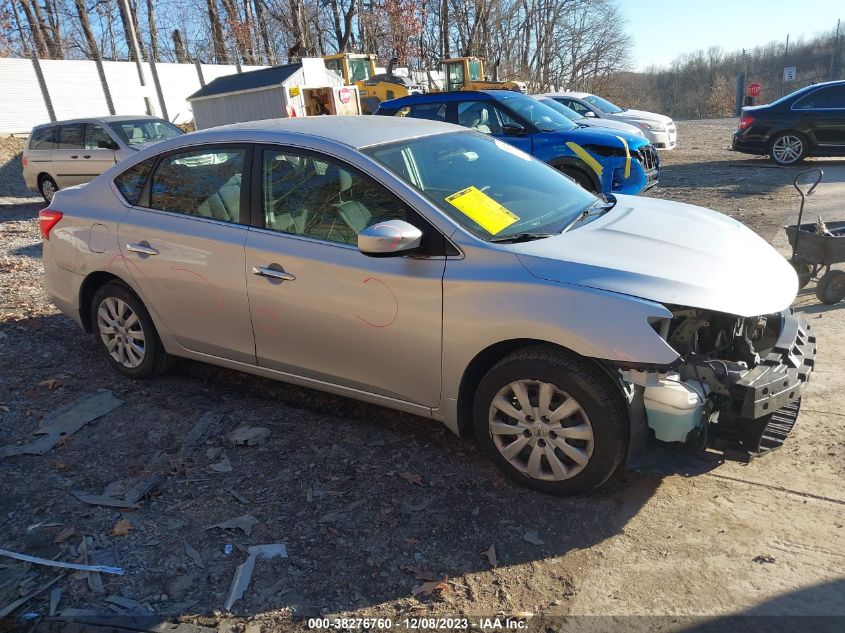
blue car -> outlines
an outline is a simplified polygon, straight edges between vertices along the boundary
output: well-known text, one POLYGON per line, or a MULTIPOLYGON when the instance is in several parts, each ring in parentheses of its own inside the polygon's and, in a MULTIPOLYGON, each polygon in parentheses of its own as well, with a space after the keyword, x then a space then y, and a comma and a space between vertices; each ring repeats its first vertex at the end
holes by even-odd
POLYGON ((455 123, 496 137, 556 167, 586 189, 596 193, 638 194, 658 183, 659 159, 656 151, 645 138, 614 131, 602 131, 580 127, 552 108, 529 96, 506 90, 465 91, 419 94, 381 102, 376 115, 402 116, 455 123))

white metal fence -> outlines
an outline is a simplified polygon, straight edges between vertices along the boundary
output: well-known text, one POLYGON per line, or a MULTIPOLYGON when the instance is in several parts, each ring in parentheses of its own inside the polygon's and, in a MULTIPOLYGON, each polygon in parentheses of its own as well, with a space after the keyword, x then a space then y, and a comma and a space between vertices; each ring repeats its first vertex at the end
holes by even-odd
MULTIPOLYGON (((102 85, 95 61, 39 60, 46 96, 39 82, 35 63, 32 59, 0 58, 0 134, 27 133, 35 125, 51 121, 48 102, 57 120, 110 114, 106 97, 106 89, 110 95, 116 114, 146 114, 145 98, 147 96, 156 116, 163 116, 163 110, 148 62, 143 64, 147 86, 141 86, 135 62, 102 61, 106 87, 102 85)), ((200 71, 205 84, 220 76, 237 73, 237 66, 200 64, 199 69, 193 64, 159 63, 155 65, 168 118, 175 123, 190 121, 193 116, 186 98, 201 87, 200 71)), ((259 66, 242 66, 244 71, 262 68, 259 66)))

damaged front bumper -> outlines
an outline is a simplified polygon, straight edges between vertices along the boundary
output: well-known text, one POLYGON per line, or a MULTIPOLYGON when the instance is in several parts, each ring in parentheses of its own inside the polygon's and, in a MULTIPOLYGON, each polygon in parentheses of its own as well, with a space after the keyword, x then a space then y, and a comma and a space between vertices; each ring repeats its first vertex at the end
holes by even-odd
POLYGON ((799 412, 802 393, 809 380, 814 367, 816 351, 816 338, 810 323, 786 310, 781 316, 782 324, 781 333, 771 350, 762 358, 757 366, 747 371, 732 387, 733 402, 728 411, 723 413, 719 423, 733 428, 743 446, 749 453, 759 455, 780 446, 791 431, 799 412))
POLYGON ((749 454, 759 455, 782 445, 796 421, 803 391, 812 373, 816 352, 816 338, 809 323, 788 310, 756 319, 737 319, 737 332, 729 344, 722 343, 709 353, 698 348, 699 337, 709 330, 719 331, 723 337, 733 317, 687 309, 677 309, 673 314, 671 335, 669 323, 664 322, 663 334, 676 348, 683 347, 683 355, 675 365, 665 370, 654 368, 627 368, 621 371, 622 380, 641 389, 631 391, 632 416, 638 403, 648 426, 657 438, 666 441, 681 441, 703 448, 714 443, 715 438, 737 440, 749 454), (763 331, 753 340, 747 336, 760 323, 763 331))

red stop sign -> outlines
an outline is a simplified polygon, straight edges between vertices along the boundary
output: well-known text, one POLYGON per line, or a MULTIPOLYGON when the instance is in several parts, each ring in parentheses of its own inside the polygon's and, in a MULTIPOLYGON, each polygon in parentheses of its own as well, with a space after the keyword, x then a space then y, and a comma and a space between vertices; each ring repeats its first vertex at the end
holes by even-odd
POLYGON ((351 100, 351 91, 347 88, 343 88, 338 92, 341 103, 346 104, 351 100))
POLYGON ((753 97, 757 97, 760 95, 762 87, 760 83, 754 83, 748 84, 747 91, 747 95, 753 97))

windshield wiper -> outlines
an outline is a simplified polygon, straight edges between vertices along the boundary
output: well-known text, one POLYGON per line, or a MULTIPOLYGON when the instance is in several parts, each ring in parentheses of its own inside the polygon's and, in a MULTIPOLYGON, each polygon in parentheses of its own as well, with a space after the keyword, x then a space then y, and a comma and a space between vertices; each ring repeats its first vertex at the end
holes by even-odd
POLYGON ((497 236, 491 237, 488 241, 492 243, 511 243, 524 242, 551 237, 559 234, 555 233, 523 232, 522 232, 504 236, 497 236))
POLYGON ((597 215, 600 215, 607 212, 613 208, 616 202, 615 200, 602 204, 595 204, 588 207, 581 212, 562 229, 561 234, 565 233, 577 224, 591 215, 596 211, 601 212, 597 215))

